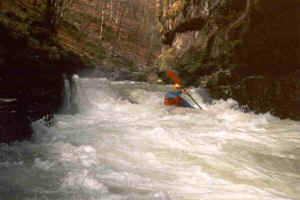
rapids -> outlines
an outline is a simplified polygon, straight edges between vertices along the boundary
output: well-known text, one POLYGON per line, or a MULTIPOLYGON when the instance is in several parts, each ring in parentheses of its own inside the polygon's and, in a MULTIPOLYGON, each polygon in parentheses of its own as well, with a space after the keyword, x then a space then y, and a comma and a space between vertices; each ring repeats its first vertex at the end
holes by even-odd
POLYGON ((234 100, 222 101, 210 100, 204 92, 194 88, 189 91, 205 110, 198 112, 191 112, 187 109, 180 112, 162 105, 163 97, 169 86, 155 85, 125 81, 113 82, 103 79, 77 78, 77 95, 76 99, 79 109, 78 114, 56 114, 55 119, 55 126, 48 128, 44 124, 42 119, 31 124, 35 132, 32 141, 19 142, 12 145, 0 144, 0 200, 289 200, 300 200, 300 122, 279 119, 269 114, 242 113, 234 100))

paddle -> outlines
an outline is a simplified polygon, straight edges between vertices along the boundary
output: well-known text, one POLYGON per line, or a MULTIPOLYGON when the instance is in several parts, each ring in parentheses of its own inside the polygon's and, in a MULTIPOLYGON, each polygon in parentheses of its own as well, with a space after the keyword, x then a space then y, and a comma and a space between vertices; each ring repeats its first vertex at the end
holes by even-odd
POLYGON ((197 106, 201 109, 203 109, 196 101, 187 90, 187 94, 197 106))
POLYGON ((177 75, 171 70, 167 69, 166 71, 166 75, 175 83, 181 85, 181 81, 177 75))
MULTIPOLYGON (((181 79, 171 70, 167 69, 166 71, 166 75, 175 83, 181 85, 181 79)), ((191 95, 186 89, 186 93, 197 106, 198 106, 201 110, 202 108, 191 95)))

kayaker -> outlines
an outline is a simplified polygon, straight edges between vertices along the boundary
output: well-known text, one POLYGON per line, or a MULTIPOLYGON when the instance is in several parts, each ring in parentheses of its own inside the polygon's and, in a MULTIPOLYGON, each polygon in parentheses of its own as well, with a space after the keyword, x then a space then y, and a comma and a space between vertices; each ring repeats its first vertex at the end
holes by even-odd
POLYGON ((176 83, 173 87, 173 90, 167 92, 167 93, 164 99, 164 105, 170 105, 182 107, 195 108, 183 98, 181 96, 182 93, 187 93, 187 90, 181 88, 181 85, 177 84, 176 83))

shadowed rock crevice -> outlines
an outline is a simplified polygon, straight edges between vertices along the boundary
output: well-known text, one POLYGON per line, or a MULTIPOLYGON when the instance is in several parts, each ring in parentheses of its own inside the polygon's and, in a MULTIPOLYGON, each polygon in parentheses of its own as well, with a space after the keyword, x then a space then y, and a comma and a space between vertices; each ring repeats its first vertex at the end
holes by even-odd
POLYGON ((195 18, 185 23, 180 24, 175 28, 171 30, 173 31, 169 31, 162 36, 162 43, 166 44, 167 45, 172 45, 173 42, 176 35, 176 34, 181 33, 183 33, 189 31, 195 31, 200 30, 204 27, 205 23, 205 21, 201 18, 195 18))

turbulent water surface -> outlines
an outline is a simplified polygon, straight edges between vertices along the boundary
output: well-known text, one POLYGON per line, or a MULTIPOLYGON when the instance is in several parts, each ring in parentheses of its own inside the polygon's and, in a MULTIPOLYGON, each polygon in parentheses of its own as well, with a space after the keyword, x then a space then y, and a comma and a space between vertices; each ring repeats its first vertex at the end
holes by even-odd
POLYGON ((205 94, 199 95, 199 90, 191 89, 193 97, 205 108, 200 112, 193 112, 183 109, 173 109, 162 105, 163 96, 168 88, 164 86, 130 82, 113 82, 103 79, 77 79, 78 91, 77 102, 79 106, 79 114, 61 114, 55 116, 56 125, 48 129, 41 121, 32 123, 35 133, 32 141, 17 143, 11 146, 0 144, 0 200, 155 200, 300 200, 300 123, 289 120, 281 120, 268 114, 259 115, 241 112, 234 101, 207 101, 205 94))

